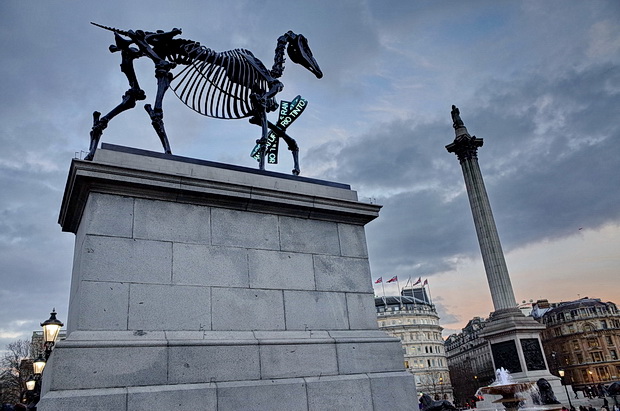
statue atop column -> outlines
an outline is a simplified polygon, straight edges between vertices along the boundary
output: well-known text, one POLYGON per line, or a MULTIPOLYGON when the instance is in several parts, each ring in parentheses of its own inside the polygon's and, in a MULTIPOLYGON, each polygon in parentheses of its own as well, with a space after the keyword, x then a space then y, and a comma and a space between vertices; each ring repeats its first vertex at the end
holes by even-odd
POLYGON ((452 105, 452 109, 451 114, 453 122, 453 127, 456 129, 462 127, 464 127, 464 123, 460 117, 460 112, 458 108, 454 105, 452 105))

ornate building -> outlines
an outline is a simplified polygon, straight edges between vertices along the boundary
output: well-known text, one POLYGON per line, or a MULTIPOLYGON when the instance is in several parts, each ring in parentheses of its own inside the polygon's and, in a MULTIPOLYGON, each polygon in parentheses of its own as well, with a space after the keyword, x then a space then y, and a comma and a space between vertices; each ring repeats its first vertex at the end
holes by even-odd
MULTIPOLYGON (((620 314, 616 304, 586 297, 575 301, 555 303, 550 303, 546 300, 540 300, 530 305, 531 309, 524 305, 519 308, 525 313, 531 312, 531 316, 546 326, 545 330, 541 333, 541 340, 551 374, 558 375, 561 368, 565 371, 565 382, 580 390, 589 385, 607 384, 620 380, 620 314)), ((451 335, 446 340, 445 344, 451 380, 454 386, 455 402, 463 407, 465 401, 470 401, 478 388, 492 383, 495 377, 490 348, 486 340, 479 336, 489 321, 475 316, 460 333, 451 335)))
POLYGON ((379 297, 374 299, 379 327, 393 337, 400 338, 403 348, 406 369, 414 374, 418 394, 425 393, 436 399, 444 398, 453 401, 453 389, 450 378, 443 340, 441 334, 443 329, 439 324, 439 318, 434 306, 429 300, 423 288, 418 289, 404 289, 401 296, 379 297))
POLYGON ((479 336, 486 324, 486 320, 479 317, 474 317, 459 334, 452 334, 445 340, 445 345, 450 376, 454 389, 455 405, 463 407, 468 403, 473 406, 474 396, 478 388, 489 385, 495 380, 495 374, 490 347, 487 341, 479 336))
POLYGON ((550 303, 546 300, 539 300, 533 306, 532 315, 547 326, 542 335, 543 347, 551 370, 555 375, 559 369, 564 369, 567 384, 572 384, 575 388, 580 389, 588 385, 608 384, 620 380, 620 313, 616 305, 611 302, 603 302, 599 299, 585 297, 579 300, 557 303, 550 303))

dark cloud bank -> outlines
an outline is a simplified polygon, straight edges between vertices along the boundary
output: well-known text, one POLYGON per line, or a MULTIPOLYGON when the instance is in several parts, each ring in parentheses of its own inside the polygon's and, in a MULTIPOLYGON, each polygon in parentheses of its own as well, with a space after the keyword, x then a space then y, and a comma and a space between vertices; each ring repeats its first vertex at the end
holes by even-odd
MULTIPOLYGON (((620 101, 620 67, 608 64, 570 72, 553 80, 533 74, 517 82, 490 84, 486 90, 480 90, 482 105, 461 107, 461 114, 471 134, 484 138, 485 145, 479 150, 479 160, 505 252, 542 240, 561 238, 573 234, 580 228, 596 229, 607 223, 620 221, 620 191, 618 187, 620 164, 620 126, 615 119, 620 101)), ((351 183, 362 197, 371 197, 384 206, 379 219, 369 225, 367 230, 374 275, 424 276, 454 268, 454 258, 460 256, 478 258, 479 251, 459 163, 444 147, 454 139, 449 111, 451 102, 446 102, 445 121, 412 127, 405 121, 387 123, 342 145, 335 154, 336 164, 325 173, 324 178, 351 183)), ((322 157, 309 153, 309 160, 322 157)))

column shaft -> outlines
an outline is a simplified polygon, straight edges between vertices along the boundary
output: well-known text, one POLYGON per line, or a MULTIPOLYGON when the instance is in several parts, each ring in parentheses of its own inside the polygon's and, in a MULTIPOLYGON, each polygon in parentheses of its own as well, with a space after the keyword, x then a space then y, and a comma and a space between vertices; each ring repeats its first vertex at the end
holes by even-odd
POLYGON ((476 156, 472 156, 461 161, 462 168, 475 226, 493 302, 495 311, 517 307, 503 252, 482 176, 476 156))

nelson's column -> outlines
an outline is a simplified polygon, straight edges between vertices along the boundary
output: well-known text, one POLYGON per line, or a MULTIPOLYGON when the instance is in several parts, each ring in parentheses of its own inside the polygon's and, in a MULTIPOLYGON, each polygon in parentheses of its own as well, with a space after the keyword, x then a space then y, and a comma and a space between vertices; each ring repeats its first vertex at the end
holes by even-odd
POLYGON ((490 345, 495 370, 502 367, 508 370, 516 381, 534 381, 545 377, 552 385, 557 396, 562 396, 559 378, 550 374, 541 347, 539 332, 546 327, 530 317, 526 317, 518 309, 491 208, 478 162, 477 151, 483 144, 483 139, 470 135, 460 117, 459 109, 453 105, 451 114, 455 131, 455 140, 445 148, 450 152, 456 154, 461 165, 489 286, 492 298, 494 309, 481 336, 487 340, 490 345))

